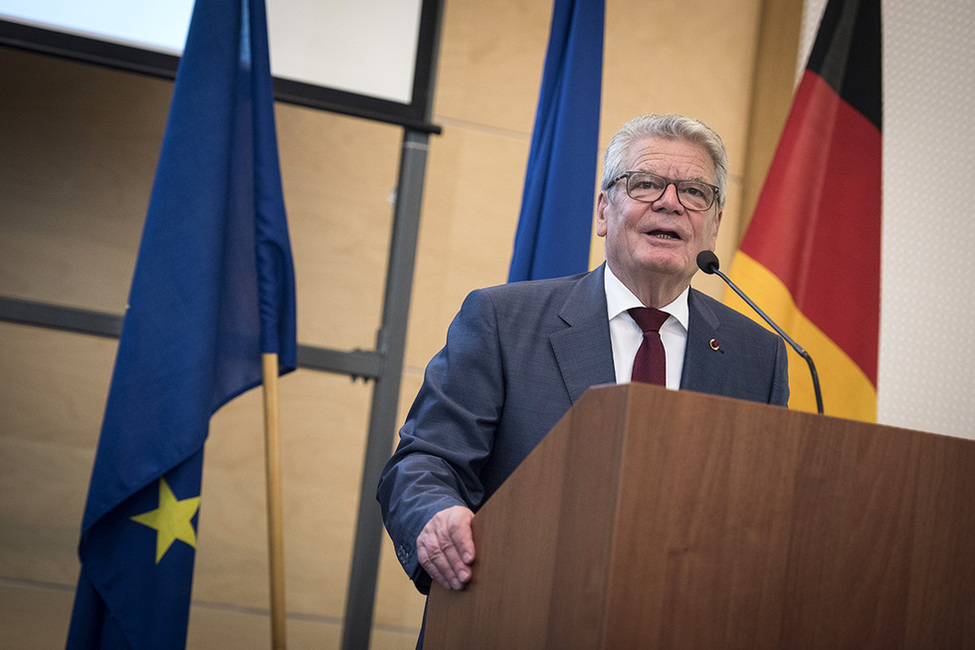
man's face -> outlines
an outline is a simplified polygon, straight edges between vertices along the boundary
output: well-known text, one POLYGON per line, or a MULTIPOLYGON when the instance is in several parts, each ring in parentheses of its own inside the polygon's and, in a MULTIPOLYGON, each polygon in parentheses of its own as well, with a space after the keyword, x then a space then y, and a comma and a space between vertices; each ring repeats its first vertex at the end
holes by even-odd
MULTIPOLYGON (((673 280, 675 284, 686 285, 697 269, 696 256, 702 250, 714 250, 721 216, 716 203, 705 212, 688 211, 678 200, 676 186, 668 185, 663 195, 651 204, 630 199, 626 192, 624 179, 611 188, 600 193, 597 208, 597 235, 606 238, 606 256, 612 270, 628 286, 652 280, 673 280)), ((713 162, 704 148, 689 141, 652 138, 636 142, 628 155, 626 171, 646 171, 674 180, 696 180, 715 185, 713 162)))

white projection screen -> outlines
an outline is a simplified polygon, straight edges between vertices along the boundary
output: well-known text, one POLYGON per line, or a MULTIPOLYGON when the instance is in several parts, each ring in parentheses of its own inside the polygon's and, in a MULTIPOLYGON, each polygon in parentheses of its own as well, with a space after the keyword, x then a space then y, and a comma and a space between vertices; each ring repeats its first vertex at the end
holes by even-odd
MULTIPOLYGON (((278 100, 420 128, 428 129, 432 62, 435 51, 438 0, 267 0, 271 69, 275 79, 275 93, 278 100)), ((194 0, 0 0, 0 44, 169 78, 173 78, 189 24, 194 0)))

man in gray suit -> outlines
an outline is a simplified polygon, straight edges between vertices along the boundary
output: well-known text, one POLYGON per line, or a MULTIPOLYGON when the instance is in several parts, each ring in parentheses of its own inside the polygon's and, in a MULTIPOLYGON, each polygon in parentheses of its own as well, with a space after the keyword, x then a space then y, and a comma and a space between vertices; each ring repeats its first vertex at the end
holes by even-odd
POLYGON ((470 579, 475 552, 470 523, 475 513, 590 385, 629 382, 645 334, 631 315, 631 308, 649 307, 663 311, 655 363, 666 386, 780 405, 788 403, 787 354, 782 340, 748 319, 690 287, 699 251, 714 249, 726 195, 727 155, 719 136, 701 122, 674 115, 637 117, 622 127, 607 149, 597 208, 597 235, 604 237, 607 262, 588 274, 558 279, 515 283, 471 292, 449 328, 445 347, 428 364, 423 385, 400 432, 401 442, 382 474, 378 494, 386 526, 402 565, 420 591, 427 593, 432 578, 448 589, 461 589, 470 579))

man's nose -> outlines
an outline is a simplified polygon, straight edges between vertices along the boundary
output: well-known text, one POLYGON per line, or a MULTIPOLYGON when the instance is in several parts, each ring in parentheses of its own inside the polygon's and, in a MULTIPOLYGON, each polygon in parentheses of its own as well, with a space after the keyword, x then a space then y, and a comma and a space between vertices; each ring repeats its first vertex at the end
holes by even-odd
POLYGON ((662 195, 657 200, 653 202, 654 207, 671 211, 681 211, 684 209, 679 200, 676 184, 672 183, 668 183, 662 195))

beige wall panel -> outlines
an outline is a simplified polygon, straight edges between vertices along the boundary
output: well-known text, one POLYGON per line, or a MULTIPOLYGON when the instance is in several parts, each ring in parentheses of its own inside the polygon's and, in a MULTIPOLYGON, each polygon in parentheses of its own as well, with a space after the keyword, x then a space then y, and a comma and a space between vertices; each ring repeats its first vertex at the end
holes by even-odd
POLYGON ((0 48, 0 141, 4 150, 0 158, 0 193, 4 204, 0 214, 0 294, 122 313, 125 304, 171 94, 171 84, 148 78, 0 48))
MULTIPOLYGON (((270 621, 266 615, 253 611, 234 611, 202 604, 192 607, 187 642, 187 650, 263 650, 271 647, 270 621)), ((288 648, 313 650, 341 648, 342 620, 303 617, 289 619, 286 624, 288 648)), ((416 633, 378 627, 372 633, 371 646, 372 650, 413 650, 416 645, 416 633)), ((47 647, 55 648, 60 646, 52 645, 47 647)))
POLYGON ((76 581, 78 573, 77 547, 94 449, 69 448, 60 443, 40 443, 4 438, 0 443, 0 489, 4 493, 0 500, 0 517, 3 521, 2 544, 0 548, 0 575, 10 578, 67 585, 76 581))
POLYGON ((0 411, 3 415, 0 439, 0 577, 73 585, 79 572, 76 551, 85 501, 116 345, 114 340, 56 332, 43 329, 0 323, 0 411))
POLYGON ((552 4, 551 0, 493 0, 487 1, 447 0, 445 4, 434 108, 435 119, 442 117, 469 122, 485 127, 530 134, 534 119, 551 21, 552 4))
MULTIPOLYGON (((254 611, 238 611, 223 609, 216 606, 196 605, 191 610, 186 650, 263 650, 271 647, 271 624, 268 616, 254 611)), ((338 648, 341 644, 341 622, 328 620, 287 620, 286 629, 288 647, 297 649, 338 648)))
POLYGON ((116 339, 87 336, 0 322, 0 380, 3 386, 0 396, 3 406, 3 439, 47 444, 58 443, 80 448, 93 447, 101 422, 117 345, 116 339), (90 432, 93 424, 96 432, 90 432))
POLYGON ((297 107, 279 104, 275 105, 282 172, 297 283, 298 335, 300 343, 341 349, 374 348, 381 315, 393 207, 391 201, 396 186, 402 128, 297 107))
POLYGON ((377 627, 372 630, 370 646, 371 650, 414 650, 417 644, 418 630, 410 630, 406 631, 397 629, 388 629, 381 627, 377 627))
POLYGON ((704 121, 721 135, 728 150, 732 173, 740 173, 745 153, 745 141, 759 0, 671 0, 649 3, 632 0, 607 0, 602 113, 600 147, 604 148, 621 124, 634 116, 649 113, 681 113, 704 121))
POLYGON ((444 342, 447 326, 468 292, 475 288, 503 283, 507 277, 524 180, 524 171, 530 144, 527 138, 488 132, 455 124, 445 128, 443 136, 436 138, 431 144, 411 308, 406 359, 406 366, 424 366, 444 342))
POLYGON ((35 650, 60 649, 65 647, 67 632, 74 596, 73 590, 37 586, 6 581, 0 581, 0 647, 14 649, 35 650))

